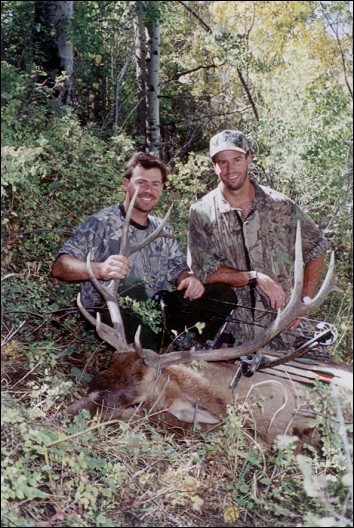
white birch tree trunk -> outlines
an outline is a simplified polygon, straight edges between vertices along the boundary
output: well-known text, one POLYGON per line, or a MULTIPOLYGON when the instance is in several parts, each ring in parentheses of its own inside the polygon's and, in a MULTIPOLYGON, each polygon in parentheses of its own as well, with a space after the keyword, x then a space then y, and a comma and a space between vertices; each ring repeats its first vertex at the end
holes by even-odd
POLYGON ((150 22, 147 27, 148 37, 148 55, 146 63, 147 63, 147 87, 146 91, 147 95, 147 119, 146 123, 147 143, 149 152, 159 154, 160 147, 161 143, 160 138, 160 103, 159 99, 160 93, 160 78, 159 74, 160 58, 160 30, 159 21, 155 19, 150 22))
POLYGON ((138 0, 137 5, 136 16, 134 20, 135 40, 136 73, 138 89, 137 92, 138 99, 137 110, 137 127, 138 135, 146 138, 147 105, 146 89, 147 67, 146 61, 147 49, 147 40, 146 29, 143 20, 143 2, 138 0))

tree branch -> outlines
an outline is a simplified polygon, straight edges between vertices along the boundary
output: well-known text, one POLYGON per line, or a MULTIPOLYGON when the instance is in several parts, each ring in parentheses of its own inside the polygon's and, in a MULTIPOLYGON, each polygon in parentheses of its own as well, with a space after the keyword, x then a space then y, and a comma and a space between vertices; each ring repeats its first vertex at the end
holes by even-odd
POLYGON ((197 67, 190 70, 187 70, 183 72, 178 72, 172 77, 161 83, 162 84, 166 84, 174 80, 178 80, 179 78, 183 76, 197 71, 201 69, 204 69, 217 68, 218 66, 214 64, 209 64, 211 65, 201 65, 197 67))
POLYGON ((320 2, 320 5, 325 18, 327 21, 335 36, 338 46, 340 53, 342 65, 344 76, 345 82, 352 100, 353 98, 353 94, 352 89, 349 83, 347 71, 346 66, 344 53, 340 39, 338 35, 338 31, 335 27, 333 21, 331 20, 327 10, 327 7, 322 3, 324 2, 320 2))
POLYGON ((259 117, 258 112, 256 108, 255 104, 250 92, 247 84, 243 77, 243 76, 239 68, 237 68, 237 72, 242 85, 247 95, 249 101, 252 107, 256 119, 259 123, 259 117))
MULTIPOLYGON (((247 84, 239 68, 237 68, 237 72, 243 88, 244 88, 245 92, 253 110, 257 122, 259 122, 259 117, 257 109, 247 84)), ((200 23, 205 30, 209 33, 213 34, 212 30, 204 21, 204 20, 182 1, 178 0, 178 2, 190 12, 200 23)))
POLYGON ((200 23, 207 32, 212 33, 212 29, 204 22, 198 14, 197 14, 188 6, 182 1, 181 0, 177 0, 178 2, 179 3, 193 15, 200 23))

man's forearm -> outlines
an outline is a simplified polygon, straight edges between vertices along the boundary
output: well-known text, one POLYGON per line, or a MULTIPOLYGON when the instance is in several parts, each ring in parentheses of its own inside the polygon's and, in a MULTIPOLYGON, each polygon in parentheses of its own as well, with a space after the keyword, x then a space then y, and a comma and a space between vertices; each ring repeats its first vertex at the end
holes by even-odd
POLYGON ((232 269, 225 266, 220 266, 216 271, 211 274, 206 278, 205 283, 220 283, 225 284, 232 287, 240 287, 247 286, 249 282, 249 271, 241 271, 232 269))
POLYGON ((310 261, 305 265, 304 270, 304 282, 302 295, 305 297, 306 296, 313 298, 316 292, 317 287, 319 283, 324 264, 325 258, 325 253, 315 259, 310 261))
MULTIPOLYGON (((248 271, 234 270, 228 267, 220 266, 216 271, 208 276, 205 283, 222 283, 234 288, 243 287, 250 285, 250 272, 248 271)), ((257 270, 252 270, 257 272, 257 287, 268 297, 271 308, 277 309, 283 307, 286 299, 286 295, 281 285, 269 276, 257 270)))
MULTIPOLYGON (((87 268, 86 262, 79 260, 79 259, 68 254, 63 254, 58 257, 53 266, 52 271, 52 275, 57 278, 66 281, 77 282, 90 280, 88 273, 87 268)), ((96 277, 98 277, 96 266, 96 263, 91 262, 91 265, 93 270, 96 277)))

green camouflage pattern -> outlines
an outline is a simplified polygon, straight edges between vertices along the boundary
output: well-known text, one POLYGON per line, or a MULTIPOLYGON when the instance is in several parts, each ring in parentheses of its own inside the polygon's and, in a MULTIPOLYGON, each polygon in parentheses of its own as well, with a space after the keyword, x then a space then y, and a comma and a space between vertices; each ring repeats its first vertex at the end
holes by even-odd
MULTIPOLYGON (((136 284, 140 282, 144 285, 147 296, 151 298, 159 291, 165 289, 173 289, 175 281, 180 273, 188 268, 186 257, 180 249, 176 238, 160 236, 149 245, 130 255, 129 260, 134 264, 126 281, 129 286, 132 282, 136 284)), ((69 254, 85 262, 88 255, 91 250, 91 260, 97 262, 104 262, 109 256, 119 254, 120 244, 125 214, 122 206, 116 205, 104 209, 83 221, 69 240, 63 244, 59 250, 58 255, 69 254)), ((140 242, 161 225, 162 219, 149 215, 148 227, 143 227, 131 221, 129 229, 129 244, 133 245, 140 242)), ((90 281, 82 281, 81 286, 81 301, 86 308, 91 308, 102 305, 103 300, 90 281)), ((173 235, 175 234, 170 226, 165 226, 165 231, 173 235)), ((124 281, 121 281, 121 291, 129 295, 124 288, 124 281)), ((106 281, 100 281, 103 285, 109 283, 106 281)))
MULTIPOLYGON (((191 206, 189 220, 188 261, 189 265, 202 281, 221 266, 242 270, 252 269, 267 274, 281 285, 289 298, 293 282, 294 262, 294 250, 297 222, 301 222, 304 264, 326 252, 329 244, 314 222, 299 207, 295 202, 278 192, 252 181, 255 187, 255 197, 253 207, 247 218, 243 218, 242 211, 231 207, 222 195, 221 184, 191 206), (244 250, 243 237, 249 254, 250 268, 248 268, 244 250)), ((237 342, 243 342, 259 334, 264 326, 269 324, 275 316, 267 297, 259 288, 254 288, 255 302, 255 310, 252 310, 251 288, 247 286, 235 288, 240 307, 233 311, 232 320, 228 324, 226 330, 232 333, 237 342)), ((294 338, 284 332, 281 339, 275 340, 273 344, 276 348, 283 348, 292 344, 294 338)))

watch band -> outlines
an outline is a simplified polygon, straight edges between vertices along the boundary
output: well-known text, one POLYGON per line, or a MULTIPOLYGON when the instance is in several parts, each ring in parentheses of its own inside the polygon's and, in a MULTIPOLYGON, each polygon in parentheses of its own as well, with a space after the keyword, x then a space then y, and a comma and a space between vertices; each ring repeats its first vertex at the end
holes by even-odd
POLYGON ((256 287, 258 282, 257 277, 257 271, 250 271, 249 273, 249 277, 248 286, 252 287, 250 288, 254 288, 256 287))

